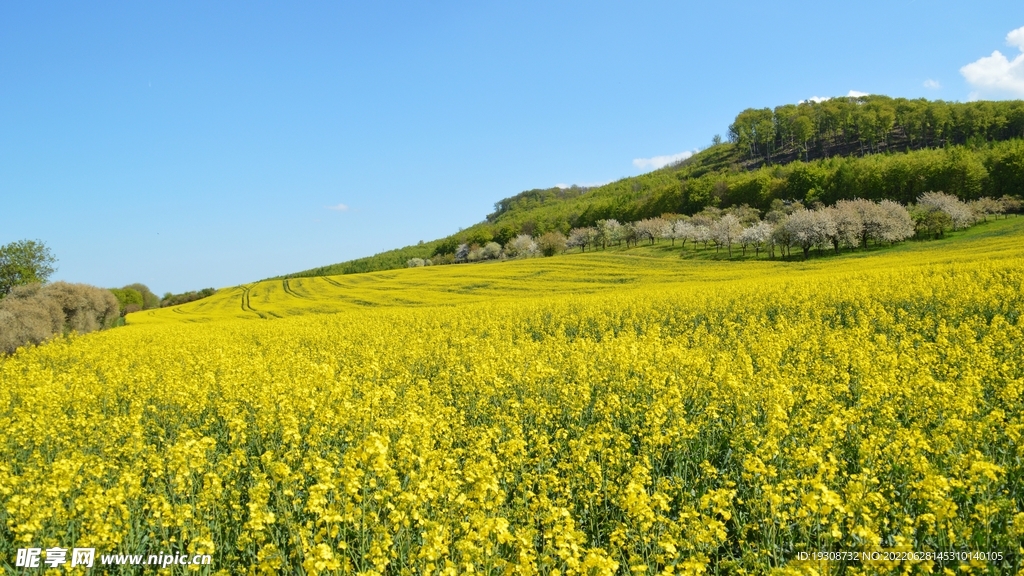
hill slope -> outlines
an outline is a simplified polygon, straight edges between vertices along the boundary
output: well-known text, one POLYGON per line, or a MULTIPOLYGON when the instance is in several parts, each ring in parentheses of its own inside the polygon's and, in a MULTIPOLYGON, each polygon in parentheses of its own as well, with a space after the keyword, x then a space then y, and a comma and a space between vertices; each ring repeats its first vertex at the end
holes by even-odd
POLYGON ((542 296, 632 292, 670 286, 694 293, 714 291, 714 286, 736 282, 786 282, 809 275, 836 277, 872 270, 905 269, 953 261, 962 262, 986 259, 1020 259, 1024 240, 1024 218, 1012 217, 980 224, 939 241, 913 241, 891 248, 855 252, 806 261, 769 260, 752 257, 714 260, 714 250, 682 250, 664 243, 625 250, 621 249, 466 266, 442 266, 374 272, 365 274, 266 280, 220 291, 208 298, 180 306, 131 314, 126 318, 129 325, 244 319, 267 319, 374 308, 399 308, 439 306, 459 306, 498 299, 530 300, 542 296))
POLYGON ((776 199, 831 203, 844 198, 892 199, 907 204, 926 191, 944 191, 966 199, 1022 194, 1024 183, 1024 101, 955 103, 870 96, 743 111, 730 127, 730 142, 717 144, 680 163, 594 188, 534 189, 500 200, 484 221, 448 237, 363 258, 288 275, 293 278, 365 272, 401 268, 411 259, 454 253, 459 243, 482 244, 493 241, 503 244, 520 233, 535 235, 554 230, 566 233, 573 227, 590 226, 600 219, 634 221, 667 213, 693 214, 708 206, 725 207, 746 204, 763 211, 776 199))

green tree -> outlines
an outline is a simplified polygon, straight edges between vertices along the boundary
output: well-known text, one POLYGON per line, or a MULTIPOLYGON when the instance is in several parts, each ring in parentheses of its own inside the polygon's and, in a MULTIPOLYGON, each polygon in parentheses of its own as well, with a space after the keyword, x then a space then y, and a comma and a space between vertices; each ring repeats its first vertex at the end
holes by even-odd
POLYGON ((118 302, 120 315, 123 316, 129 313, 143 309, 144 303, 144 297, 137 289, 127 288, 121 289, 110 289, 110 292, 114 295, 118 302))
POLYGON ((931 236, 937 239, 943 236, 946 230, 952 228, 953 224, 951 218, 946 214, 940 210, 935 208, 917 208, 911 213, 914 223, 916 232, 924 237, 931 236))
POLYGON ((135 290, 142 296, 141 309, 152 309, 160 307, 160 297, 151 291, 146 285, 139 283, 134 283, 124 287, 123 290, 135 290))
POLYGON ((48 247, 39 240, 20 240, 0 247, 0 298, 6 296, 16 286, 34 283, 45 283, 49 277, 55 270, 54 266, 56 259, 48 247))
POLYGON ((797 141, 807 157, 808 141, 814 136, 814 125, 812 120, 808 117, 804 115, 800 115, 793 120, 792 127, 792 132, 793 138, 797 141))

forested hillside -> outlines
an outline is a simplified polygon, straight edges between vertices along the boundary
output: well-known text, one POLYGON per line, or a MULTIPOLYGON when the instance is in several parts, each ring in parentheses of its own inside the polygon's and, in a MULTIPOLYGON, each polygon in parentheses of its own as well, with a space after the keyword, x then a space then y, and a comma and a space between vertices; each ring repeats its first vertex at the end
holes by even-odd
POLYGON ((939 101, 894 99, 883 96, 866 96, 858 98, 841 98, 761 109, 748 109, 739 114, 729 129, 730 139, 739 145, 746 159, 766 163, 786 163, 796 159, 810 160, 839 155, 859 155, 891 151, 903 152, 922 148, 974 144, 1024 137, 1024 101, 950 103, 939 101))
POLYGON ((362 272, 403 267, 413 258, 433 258, 441 262, 453 260, 459 245, 507 244, 519 234, 538 236, 553 230, 566 235, 573 228, 594 226, 599 220, 637 221, 665 214, 693 215, 707 207, 726 208, 745 204, 764 213, 775 199, 809 205, 856 198, 912 203, 925 192, 942 191, 966 200, 1020 195, 1024 188, 1024 101, 956 103, 870 96, 855 98, 838 98, 741 112, 730 127, 728 143, 716 136, 713 145, 679 164, 593 188, 533 189, 499 201, 483 222, 445 238, 291 275, 308 276, 362 272))

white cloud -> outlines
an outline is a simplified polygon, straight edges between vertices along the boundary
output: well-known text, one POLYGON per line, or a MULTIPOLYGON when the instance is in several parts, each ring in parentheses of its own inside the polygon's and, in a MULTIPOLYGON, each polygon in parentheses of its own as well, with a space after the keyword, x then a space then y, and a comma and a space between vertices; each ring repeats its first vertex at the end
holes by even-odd
POLYGON ((658 156, 650 158, 638 158, 631 161, 635 167, 642 170, 647 169, 655 170, 676 162, 687 159, 695 153, 691 151, 686 151, 672 155, 658 156))
POLYGON ((345 204, 341 203, 339 203, 339 204, 331 206, 327 206, 326 209, 336 211, 345 211, 349 210, 349 206, 345 204))
POLYGON ((940 89, 941 85, 938 81, 931 79, 927 79, 923 84, 924 87, 930 89, 940 89))
POLYGON ((1024 52, 1024 26, 1008 33, 1006 40, 1008 45, 1016 47, 1024 52))
MULTIPOLYGON (((832 97, 826 97, 812 96, 806 100, 802 100, 797 103, 801 104, 809 102, 821 103, 832 99, 832 97)), ((852 90, 851 89, 845 97, 859 97, 871 95, 868 93, 852 90)))
POLYGON ((1012 61, 998 51, 994 51, 991 56, 982 58, 961 68, 960 71, 969 84, 981 91, 993 92, 1008 92, 1015 95, 1024 96, 1024 54, 1019 55, 1012 61))
MULTIPOLYGON (((1024 97, 1024 53, 1011 60, 996 49, 990 56, 984 57, 962 67, 960 71, 966 80, 975 89, 969 97, 973 100, 987 94, 1008 95, 1018 97, 1024 97)), ((1024 27, 1009 32, 1006 38, 1006 43, 1024 52, 1024 27)))

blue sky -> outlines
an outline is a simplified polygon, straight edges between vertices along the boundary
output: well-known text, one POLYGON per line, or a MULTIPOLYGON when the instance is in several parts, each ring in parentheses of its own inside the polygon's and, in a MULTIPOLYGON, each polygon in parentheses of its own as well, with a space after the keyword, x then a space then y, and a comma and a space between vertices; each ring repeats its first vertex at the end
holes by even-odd
POLYGON ((482 220, 497 200, 531 188, 604 182, 650 170, 664 158, 707 145, 741 110, 859 92, 953 100, 1024 97, 1024 31, 1019 4, 891 0, 833 3, 516 2, 512 3, 268 2, 2 3, 0 13, 0 242, 41 238, 60 258, 55 278, 111 287, 142 281, 158 293, 227 286, 341 261, 443 236, 482 220))

